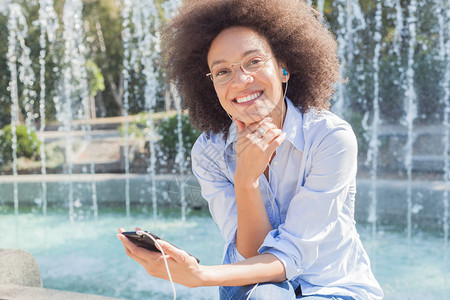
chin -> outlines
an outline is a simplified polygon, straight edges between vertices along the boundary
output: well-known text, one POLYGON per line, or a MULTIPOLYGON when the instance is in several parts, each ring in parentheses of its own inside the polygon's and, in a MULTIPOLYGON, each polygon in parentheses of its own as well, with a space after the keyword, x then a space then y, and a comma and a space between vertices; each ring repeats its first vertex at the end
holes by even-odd
POLYGON ((262 119, 266 117, 266 115, 254 115, 250 116, 246 116, 245 118, 242 118, 242 122, 246 123, 244 124, 249 124, 261 121, 262 119))
POLYGON ((245 110, 241 110, 239 116, 241 118, 237 118, 241 121, 247 124, 254 123, 260 121, 266 117, 273 115, 274 112, 273 109, 267 109, 266 107, 262 108, 255 108, 257 107, 250 108, 250 107, 245 110))

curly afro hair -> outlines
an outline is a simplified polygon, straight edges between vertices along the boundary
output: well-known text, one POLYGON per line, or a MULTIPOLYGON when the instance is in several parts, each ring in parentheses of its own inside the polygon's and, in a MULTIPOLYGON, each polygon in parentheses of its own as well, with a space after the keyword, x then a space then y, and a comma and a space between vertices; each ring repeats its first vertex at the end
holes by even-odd
POLYGON ((319 14, 302 0, 186 0, 177 15, 163 31, 162 41, 165 66, 168 71, 168 79, 174 82, 182 96, 184 107, 188 109, 191 123, 201 131, 217 133, 222 132, 227 136, 231 121, 217 99, 213 84, 205 74, 209 72, 207 57, 211 43, 217 35, 225 29, 234 26, 242 26, 251 28, 266 38, 276 58, 285 64, 290 74, 289 87, 286 95, 303 113, 312 107, 320 109, 329 109, 330 100, 334 91, 333 85, 341 79, 339 71, 339 60, 337 54, 337 44, 334 37, 319 20, 319 14))

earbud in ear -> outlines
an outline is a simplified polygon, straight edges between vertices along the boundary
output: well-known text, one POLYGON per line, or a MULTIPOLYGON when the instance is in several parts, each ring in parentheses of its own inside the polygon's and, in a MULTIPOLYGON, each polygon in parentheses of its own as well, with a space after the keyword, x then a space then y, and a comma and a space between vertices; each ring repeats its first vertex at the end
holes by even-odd
POLYGON ((286 76, 288 75, 288 73, 286 69, 284 68, 282 68, 283 72, 283 75, 286 76))

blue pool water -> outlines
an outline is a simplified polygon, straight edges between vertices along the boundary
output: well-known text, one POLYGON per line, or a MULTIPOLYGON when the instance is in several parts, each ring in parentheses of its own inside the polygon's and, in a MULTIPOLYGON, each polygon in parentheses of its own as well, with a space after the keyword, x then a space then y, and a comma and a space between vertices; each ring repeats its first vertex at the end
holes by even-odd
MULTIPOLYGON (((185 222, 180 221, 178 208, 162 212, 157 220, 153 220, 150 212, 134 211, 130 218, 125 217, 124 211, 101 211, 97 222, 91 216, 85 215, 82 221, 69 222, 67 211, 50 211, 46 217, 31 213, 1 215, 0 222, 1 237, 0 244, 2 248, 19 248, 32 252, 40 266, 44 287, 86 293, 129 299, 171 299, 172 293, 169 282, 149 277, 143 268, 126 256, 120 242, 116 237, 117 228, 122 227, 132 230, 137 226, 151 231, 198 257, 203 264, 217 264, 221 262, 223 243, 218 229, 207 211, 190 211, 185 222)), ((441 236, 426 232, 415 231, 409 241, 405 232, 386 229, 379 229, 374 237, 369 227, 359 225, 358 230, 371 259, 374 273, 385 291, 386 299, 447 299, 450 294, 449 263, 445 261, 444 244, 441 236)), ((176 284, 178 299, 218 299, 217 287, 209 287, 192 289, 176 284)))

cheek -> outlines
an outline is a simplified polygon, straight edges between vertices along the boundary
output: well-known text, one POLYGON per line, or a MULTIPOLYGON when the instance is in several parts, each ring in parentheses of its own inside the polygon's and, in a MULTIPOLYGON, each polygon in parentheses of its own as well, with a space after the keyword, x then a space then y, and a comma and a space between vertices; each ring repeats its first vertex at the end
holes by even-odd
POLYGON ((218 93, 217 92, 217 96, 220 104, 223 109, 228 113, 230 113, 230 104, 226 99, 225 95, 218 93))
POLYGON ((282 85, 282 79, 278 72, 275 70, 271 69, 270 71, 268 70, 263 79, 266 83, 267 85, 271 87, 272 90, 278 91, 282 85))
POLYGON ((216 86, 214 83, 214 89, 216 93, 216 95, 219 100, 224 97, 224 89, 219 86, 216 86))
POLYGON ((215 91, 216 91, 216 95, 222 107, 225 108, 228 103, 227 98, 227 94, 226 90, 218 88, 216 88, 215 91))

